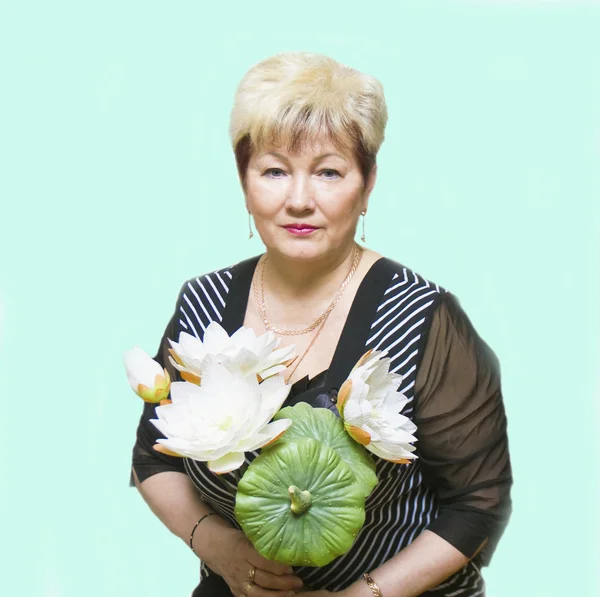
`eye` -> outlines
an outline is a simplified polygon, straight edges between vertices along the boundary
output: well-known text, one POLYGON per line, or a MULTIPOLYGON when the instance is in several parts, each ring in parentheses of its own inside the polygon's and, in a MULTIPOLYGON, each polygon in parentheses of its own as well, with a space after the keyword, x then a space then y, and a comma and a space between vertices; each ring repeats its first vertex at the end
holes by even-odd
POLYGON ((269 177, 276 178, 281 178, 283 177, 276 174, 285 174, 285 172, 279 168, 268 168, 264 173, 263 175, 268 175, 269 177))
POLYGON ((325 169, 321 171, 321 174, 325 174, 324 178, 329 179, 333 179, 340 176, 339 172, 333 169, 325 169))

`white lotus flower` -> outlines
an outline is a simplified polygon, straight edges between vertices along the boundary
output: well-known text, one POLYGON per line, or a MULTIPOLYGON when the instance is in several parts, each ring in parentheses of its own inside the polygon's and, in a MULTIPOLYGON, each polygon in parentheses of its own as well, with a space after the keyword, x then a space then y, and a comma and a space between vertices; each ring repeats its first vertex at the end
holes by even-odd
POLYGON ((169 393, 171 383, 169 374, 166 369, 162 368, 160 364, 155 361, 142 349, 136 346, 134 348, 124 353, 124 360, 127 376, 132 389, 146 402, 157 403, 167 398, 169 393))
POLYGON ((389 371, 390 358, 383 358, 384 353, 380 351, 368 351, 358 362, 340 389, 338 396, 337 407, 346 429, 353 439, 365 446, 369 451, 383 459, 398 463, 406 464, 416 458, 415 447, 409 444, 417 440, 413 434, 417 428, 413 422, 401 413, 408 400, 398 389, 402 381, 402 376, 389 371))
POLYGON ((245 452, 258 449, 278 439, 291 424, 291 420, 283 419, 269 423, 288 395, 291 386, 286 385, 281 375, 272 376, 260 383, 255 375, 245 376, 242 371, 221 363, 213 356, 209 355, 203 359, 202 385, 198 386, 187 382, 174 382, 171 386, 172 403, 155 408, 158 419, 150 420, 167 439, 158 439, 158 451, 183 456, 208 463, 208 468, 219 475, 240 468, 245 459, 245 452))
POLYGON ((178 343, 169 339, 172 348, 169 350, 171 363, 180 371, 183 379, 199 385, 203 373, 204 363, 207 355, 213 355, 220 363, 230 363, 245 375, 257 374, 262 381, 286 369, 295 350, 294 345, 276 350, 280 341, 271 330, 258 338, 251 328, 241 327, 230 337, 220 324, 214 321, 206 328, 203 341, 185 332, 181 332, 178 343))

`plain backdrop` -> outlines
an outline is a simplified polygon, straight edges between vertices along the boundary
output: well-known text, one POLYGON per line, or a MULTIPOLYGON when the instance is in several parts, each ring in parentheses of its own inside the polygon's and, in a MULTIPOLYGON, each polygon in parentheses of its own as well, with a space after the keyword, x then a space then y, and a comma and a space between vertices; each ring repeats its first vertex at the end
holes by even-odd
POLYGON ((485 570, 489 597, 592 597, 597 595, 598 414, 593 400, 598 397, 600 156, 600 4, 592 2, 388 1, 219 2, 114 0, 0 1, 0 337, 1 413, 0 594, 21 597, 188 597, 198 580, 198 562, 186 545, 167 531, 128 484, 131 450, 143 402, 128 388, 121 354, 136 344, 154 354, 183 281, 263 252, 259 238, 248 241, 247 218, 226 131, 235 87, 246 70, 261 59, 283 50, 318 51, 379 78, 384 85, 390 118, 379 159, 379 177, 366 221, 367 245, 455 292, 477 329, 500 358, 514 472, 514 514, 490 568, 485 570))

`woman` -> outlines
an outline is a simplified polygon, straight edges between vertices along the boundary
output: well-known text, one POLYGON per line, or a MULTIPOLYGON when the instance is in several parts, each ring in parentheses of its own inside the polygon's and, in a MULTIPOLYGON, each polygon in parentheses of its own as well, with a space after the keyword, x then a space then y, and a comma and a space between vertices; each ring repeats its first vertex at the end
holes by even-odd
MULTIPOLYGON (((216 320, 231 334, 243 324, 261 335, 271 328, 281 339, 281 346, 295 344, 299 357, 286 373, 292 388, 284 406, 301 401, 334 408, 336 392, 362 354, 369 349, 388 350, 392 370, 404 376, 400 389, 410 399, 403 413, 417 424, 417 460, 409 467, 375 458, 379 483, 367 501, 365 523, 350 551, 323 568, 289 568, 262 558, 237 527, 233 513, 234 497, 203 463, 160 454, 151 448, 160 434, 148 420, 155 417, 153 404, 144 405, 133 455, 132 479, 151 509, 171 531, 188 543, 203 562, 202 581, 192 596, 281 597, 303 591, 316 597, 336 593, 349 597, 484 596, 480 567, 488 564, 510 514, 511 472, 497 358, 476 332, 454 295, 404 266, 354 242, 359 217, 366 215, 377 172, 376 155, 384 137, 387 114, 382 85, 375 79, 344 66, 323 55, 286 52, 254 65, 239 85, 232 114, 230 132, 247 210, 267 250, 264 254, 184 282, 155 360, 168 367, 168 337, 176 341, 183 330, 202 338, 209 321, 216 320)), ((257 452, 252 452, 241 470, 227 475, 233 486, 257 452)), ((172 379, 180 380, 176 370, 170 368, 172 379)))

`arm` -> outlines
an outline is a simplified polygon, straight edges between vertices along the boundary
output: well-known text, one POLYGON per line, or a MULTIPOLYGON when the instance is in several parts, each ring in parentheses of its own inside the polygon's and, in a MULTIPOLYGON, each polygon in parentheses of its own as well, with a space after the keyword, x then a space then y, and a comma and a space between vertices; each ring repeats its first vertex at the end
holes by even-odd
MULTIPOLYGON (((449 543, 431 531, 426 530, 398 554, 370 574, 380 588, 384 597, 416 597, 439 584, 466 565, 469 559, 449 543)), ((348 597, 373 597, 373 593, 363 579, 353 585, 343 592, 348 597)))
MULTIPOLYGON (((201 500, 190 478, 185 474, 171 471, 167 471, 153 475, 140 483, 134 468, 133 473, 135 484, 142 497, 151 510, 171 532, 182 540, 189 546, 189 535, 195 524, 203 515, 214 511, 201 500)), ((216 528, 223 529, 223 535, 233 529, 226 520, 219 516, 212 516, 203 521, 202 526, 194 535, 194 550, 202 560, 206 560, 204 546, 215 541, 204 541, 200 538, 207 539, 216 528)))
MULTIPOLYGON (((170 531, 189 546, 189 535, 195 524, 203 515, 215 511, 200 499, 199 494, 188 476, 177 472, 167 471, 153 475, 141 483, 133 469, 135 485, 146 503, 152 511, 170 531)), ((214 515, 205 519, 195 531, 192 546, 196 555, 212 569, 219 572, 223 567, 219 553, 231 553, 233 545, 243 538, 243 533, 235 529, 221 516, 214 515)))
MULTIPOLYGON (((213 570, 223 577, 232 590, 237 589, 241 595, 251 567, 256 569, 253 597, 291 597, 294 593, 293 589, 299 589, 303 584, 294 574, 291 568, 267 560, 259 555, 241 531, 234 528, 222 516, 214 515, 204 519, 194 534, 192 543, 195 554, 213 570)), ((140 483, 134 468, 133 477, 136 487, 151 510, 173 534, 177 536, 189 546, 189 536, 196 523, 203 515, 215 511, 200 499, 198 492, 189 477, 185 474, 173 471, 166 471, 155 474, 140 483)))
MULTIPOLYGON (((135 486, 150 509, 170 531, 189 546, 189 537, 198 520, 207 513, 215 512, 210 506, 203 502, 196 488, 186 472, 182 458, 166 455, 153 449, 156 440, 163 436, 150 421, 156 417, 155 404, 145 403, 138 425, 136 439, 133 451, 130 485, 135 486)), ((255 581, 258 586, 253 590, 253 597, 285 597, 285 591, 301 586, 301 580, 292 575, 292 569, 267 560, 259 555, 241 531, 235 528, 225 519, 218 515, 213 515, 204 519, 194 532, 192 546, 196 555, 225 580, 235 594, 241 594, 251 568, 256 568, 255 581)), ((166 328, 154 360, 167 369, 172 381, 180 381, 179 373, 168 360, 169 339, 177 339, 178 312, 177 308, 166 328)))
MULTIPOLYGON (((508 520, 511 511, 510 490, 512 479, 498 361, 493 352, 478 335, 454 296, 447 294, 441 296, 433 316, 415 386, 415 421, 418 439, 417 448, 424 481, 436 491, 439 507, 438 516, 416 540, 386 563, 370 573, 386 597, 415 597, 436 586, 465 566, 475 556, 486 566, 508 520)), ((343 592, 350 597, 373 597, 365 581, 359 581, 343 592)))
MULTIPOLYGON (((189 546, 189 535, 195 524, 203 515, 213 511, 209 506, 204 503, 186 472, 182 459, 155 451, 153 446, 162 435, 150 420, 156 417, 155 404, 144 403, 143 411, 139 421, 133 453, 130 485, 135 485, 144 500, 151 510, 169 530, 189 546)), ((177 332, 177 308, 166 327, 154 360, 167 369, 172 382, 180 381, 179 371, 173 367, 168 358, 169 338, 175 340, 177 332)), ((202 551, 202 547, 196 545, 199 536, 210 528, 218 526, 232 530, 231 526, 221 517, 212 516, 202 521, 202 529, 198 528, 194 535, 194 548, 199 557, 204 559, 198 549, 202 551)))

